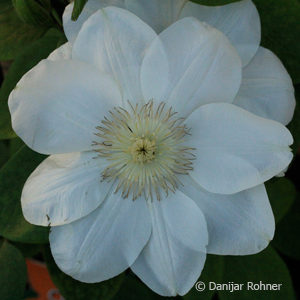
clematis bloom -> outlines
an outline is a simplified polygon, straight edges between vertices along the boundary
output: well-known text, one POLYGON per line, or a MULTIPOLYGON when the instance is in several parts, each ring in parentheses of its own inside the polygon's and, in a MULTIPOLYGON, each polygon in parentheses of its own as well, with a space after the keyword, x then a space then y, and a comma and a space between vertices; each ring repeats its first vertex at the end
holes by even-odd
MULTIPOLYGON (((201 274, 207 253, 241 255, 257 253, 267 246, 274 234, 274 218, 263 183, 284 170, 291 161, 292 136, 282 123, 291 118, 292 104, 287 105, 289 112, 283 111, 285 121, 266 119, 235 104, 242 97, 247 104, 245 78, 260 67, 259 60, 243 69, 243 59, 237 49, 221 31, 192 17, 181 18, 159 33, 131 12, 122 8, 106 7, 90 14, 82 13, 87 17, 83 25, 77 22, 75 35, 68 34, 69 42, 58 49, 23 76, 9 97, 9 105, 14 130, 29 147, 40 153, 50 154, 29 177, 23 189, 21 201, 24 216, 30 223, 51 227, 50 244, 53 256, 60 269, 74 278, 84 282, 99 282, 116 276, 129 267, 143 282, 160 295, 183 295, 188 292, 201 274)), ((270 86, 286 96, 282 101, 290 101, 289 78, 283 67, 267 50, 261 50, 281 72, 270 86)), ((254 103, 260 99, 253 96, 254 103)))
POLYGON ((73 7, 73 2, 66 7, 63 17, 64 29, 69 42, 61 48, 60 52, 65 53, 67 49, 71 46, 84 22, 95 12, 99 9, 110 5, 116 6, 131 11, 155 30, 158 34, 176 21, 185 17, 196 17, 199 21, 204 22, 221 31, 227 37, 238 53, 242 62, 242 82, 239 90, 233 102, 234 104, 262 117, 278 121, 285 125, 291 121, 295 107, 295 101, 293 84, 289 76, 281 62, 270 50, 260 47, 261 31, 260 20, 258 12, 255 6, 251 0, 244 0, 221 6, 207 6, 201 5, 185 0, 88 0, 81 14, 76 22, 72 21, 71 18, 73 7))

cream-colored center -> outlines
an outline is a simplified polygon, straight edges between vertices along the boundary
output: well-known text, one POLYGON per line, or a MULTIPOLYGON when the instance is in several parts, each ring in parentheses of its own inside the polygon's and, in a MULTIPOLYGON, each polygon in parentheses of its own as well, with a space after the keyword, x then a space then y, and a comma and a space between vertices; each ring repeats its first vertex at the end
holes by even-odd
POLYGON ((129 111, 121 107, 114 108, 110 113, 109 118, 104 118, 101 125, 97 127, 97 137, 100 139, 94 142, 95 150, 100 154, 98 155, 107 159, 108 166, 102 173, 103 180, 116 184, 116 192, 121 191, 122 197, 126 198, 130 196, 134 200, 141 196, 151 200, 154 198, 161 200, 161 195, 163 191, 167 195, 169 191, 175 192, 180 183, 179 176, 187 174, 192 168, 192 162, 194 155, 190 152, 194 149, 185 146, 185 137, 187 133, 187 129, 182 119, 173 117, 177 114, 170 108, 166 109, 166 104, 162 102, 155 106, 154 101, 150 101, 146 104, 137 104, 134 106, 129 103, 129 111))
POLYGON ((156 148, 156 144, 154 140, 152 141, 146 138, 137 138, 137 139, 134 143, 131 148, 131 152, 134 162, 143 163, 147 163, 151 161, 155 158, 156 148))

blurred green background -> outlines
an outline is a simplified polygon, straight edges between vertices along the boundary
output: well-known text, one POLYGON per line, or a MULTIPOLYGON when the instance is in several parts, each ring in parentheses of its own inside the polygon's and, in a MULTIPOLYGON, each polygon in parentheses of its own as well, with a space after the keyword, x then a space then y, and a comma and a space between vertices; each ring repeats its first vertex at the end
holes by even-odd
MULTIPOLYGON (((150 291, 132 272, 128 271, 114 279, 98 284, 86 284, 75 281, 60 271, 56 266, 49 251, 48 240, 49 229, 31 225, 24 220, 21 210, 20 197, 23 185, 28 176, 45 157, 30 150, 14 133, 11 128, 7 102, 9 94, 21 77, 25 73, 51 52, 66 41, 63 31, 61 18, 64 8, 70 2, 66 0, 0 0, 0 166, 0 300, 26 299, 26 297, 34 297, 35 293, 27 283, 27 274, 25 258, 34 258, 46 263, 52 279, 66 300, 97 299, 133 300, 164 299, 150 291)), ((215 293, 211 291, 198 292, 193 288, 185 297, 178 297, 186 300, 201 299, 219 299, 223 300, 242 299, 283 299, 287 300, 296 299, 300 292, 297 280, 300 275, 300 201, 299 197, 300 187, 297 178, 300 163, 299 150, 300 143, 299 114, 299 105, 297 105, 294 118, 289 127, 295 139, 293 149, 295 156, 285 178, 274 178, 266 184, 277 225, 275 237, 267 249, 256 255, 238 257, 209 255, 200 280, 206 283, 213 281, 219 283, 235 282, 244 283, 248 281, 270 283, 283 283, 280 291, 244 291, 231 293, 224 291, 215 293)), ((262 25, 262 45, 270 49, 279 56, 292 77, 295 86, 297 101, 300 102, 300 70, 299 66, 300 42, 300 4, 298 0, 254 0, 260 14, 262 25)), ((72 17, 77 18, 86 0, 76 0, 72 17)), ((197 0, 196 2, 208 5, 226 4, 235 1, 209 0, 197 0)))

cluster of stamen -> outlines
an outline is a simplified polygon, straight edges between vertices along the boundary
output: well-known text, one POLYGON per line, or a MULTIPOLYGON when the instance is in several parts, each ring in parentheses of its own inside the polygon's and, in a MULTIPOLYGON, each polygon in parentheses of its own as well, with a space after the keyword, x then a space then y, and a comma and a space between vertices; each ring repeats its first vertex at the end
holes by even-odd
POLYGON ((161 103, 155 107, 154 102, 150 101, 146 104, 136 104, 134 107, 130 102, 128 111, 120 107, 116 107, 109 112, 110 116, 102 121, 102 125, 97 127, 98 132, 96 134, 101 140, 94 142, 95 149, 101 157, 105 157, 108 162, 108 167, 103 171, 102 176, 103 180, 116 183, 116 192, 121 191, 122 197, 125 198, 130 197, 134 200, 143 195, 147 199, 161 199, 162 190, 167 196, 169 191, 175 192, 180 183, 178 175, 183 174, 187 174, 192 168, 192 161, 195 157, 191 152, 193 149, 184 146, 185 136, 189 133, 186 127, 183 123, 183 119, 175 117, 176 113, 171 108, 167 109, 165 103, 161 103))

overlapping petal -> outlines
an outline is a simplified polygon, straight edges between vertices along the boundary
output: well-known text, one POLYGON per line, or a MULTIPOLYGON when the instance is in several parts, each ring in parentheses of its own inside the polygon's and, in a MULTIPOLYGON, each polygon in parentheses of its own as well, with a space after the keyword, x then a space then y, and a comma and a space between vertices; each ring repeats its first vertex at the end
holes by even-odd
POLYGON ((180 14, 187 0, 150 0, 152 1, 146 0, 124 0, 125 8, 132 12, 153 28, 157 33, 159 33, 178 20, 180 14))
POLYGON ((191 130, 191 136, 189 140, 189 146, 197 148, 194 152, 196 159, 194 162, 194 170, 190 173, 199 183, 202 187, 211 192, 226 194, 236 193, 260 184, 266 181, 279 173, 287 167, 291 161, 293 156, 289 147, 293 143, 293 139, 289 131, 281 124, 277 122, 259 117, 240 108, 232 104, 220 103, 204 105, 196 110, 187 120, 186 124, 191 130))
POLYGON ((185 18, 175 23, 161 33, 157 39, 152 43, 145 56, 142 67, 141 76, 141 81, 144 98, 149 100, 152 99, 168 102, 181 116, 186 116, 201 105, 214 102, 233 102, 240 85, 241 79, 241 64, 239 56, 226 37, 219 31, 206 24, 200 22, 193 18, 185 18))
POLYGON ((247 66, 243 69, 241 86, 234 103, 235 104, 259 116, 275 120, 285 125, 291 121, 296 104, 292 80, 284 67, 278 58, 270 51, 262 47, 260 47, 255 56, 247 66))
POLYGON ((98 158, 94 152, 84 152, 82 153, 74 153, 53 155, 44 160, 30 176, 27 180, 23 189, 21 200, 23 213, 26 220, 33 224, 47 226, 54 226, 66 224, 74 221, 87 215, 99 206, 110 190, 111 184, 107 182, 101 183, 101 173, 105 167, 106 163, 103 159, 98 158))
POLYGON ((101 71, 109 74, 113 77, 120 87, 125 105, 128 100, 134 102, 143 101, 140 85, 140 68, 145 51, 156 36, 155 32, 146 24, 133 14, 125 10, 114 7, 108 7, 97 12, 85 22, 79 34, 73 47, 73 58, 82 60, 98 67, 101 71))
POLYGON ((61 60, 67 60, 71 59, 72 53, 72 46, 70 42, 66 42, 66 43, 62 45, 56 49, 51 53, 50 54, 47 59, 52 61, 61 60))
POLYGON ((98 10, 107 6, 114 6, 123 7, 124 0, 88 0, 83 9, 80 15, 76 21, 73 21, 71 17, 72 17, 72 13, 74 5, 74 3, 73 2, 66 6, 63 16, 63 23, 64 31, 67 37, 69 42, 73 43, 75 40, 82 26, 87 19, 94 13, 98 10))
POLYGON ((151 232, 151 221, 148 209, 145 201, 141 198, 135 201, 128 199, 124 199, 119 195, 112 193, 102 204, 102 205, 86 217, 70 224, 52 228, 50 235, 50 242, 52 254, 56 262, 60 269, 74 278, 83 282, 93 283, 102 281, 118 275, 130 266, 134 262, 149 239, 151 232))
POLYGON ((182 295, 188 292, 200 275, 203 268, 206 256, 206 246, 208 242, 208 238, 206 224, 203 214, 193 201, 177 190, 176 193, 161 201, 154 201, 149 204, 152 222, 152 233, 149 241, 144 249, 131 268, 138 277, 153 290, 157 293, 164 296, 174 296, 178 294, 182 295))
POLYGON ((117 86, 111 78, 103 74, 96 68, 83 62, 72 60, 61 60, 57 61, 43 60, 39 64, 24 75, 10 95, 9 100, 9 106, 12 119, 12 126, 15 131, 29 147, 38 152, 48 154, 54 154, 89 150, 93 148, 92 144, 95 139, 96 126, 99 126, 105 115, 113 105, 120 105, 121 101, 121 96, 117 86))
POLYGON ((177 21, 182 10, 187 0, 151 0, 153 1, 143 0, 89 0, 84 7, 82 12, 77 20, 73 21, 71 18, 74 5, 73 3, 69 4, 66 8, 63 15, 63 24, 65 33, 69 41, 73 44, 82 26, 87 19, 98 10, 109 6, 113 6, 126 9, 140 18, 158 33, 159 33, 173 23, 177 21))
POLYGON ((261 32, 260 20, 258 12, 255 6, 251 0, 245 0, 221 6, 205 6, 194 3, 190 1, 185 5, 180 17, 187 17, 192 16, 203 22, 207 23, 223 32, 229 39, 236 48, 242 60, 243 66, 247 65, 255 54, 260 44, 261 32))
POLYGON ((181 178, 184 185, 180 189, 184 194, 193 199, 204 214, 207 225, 209 237, 209 243, 207 247, 207 252, 212 254, 227 255, 245 255, 257 253, 265 248, 273 238, 275 227, 274 217, 272 211, 265 188, 261 185, 232 195, 225 195, 210 193, 205 190, 190 176, 185 176, 181 178))

